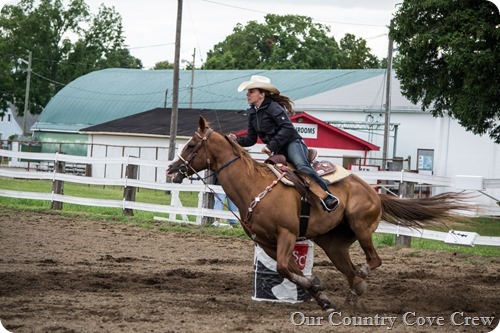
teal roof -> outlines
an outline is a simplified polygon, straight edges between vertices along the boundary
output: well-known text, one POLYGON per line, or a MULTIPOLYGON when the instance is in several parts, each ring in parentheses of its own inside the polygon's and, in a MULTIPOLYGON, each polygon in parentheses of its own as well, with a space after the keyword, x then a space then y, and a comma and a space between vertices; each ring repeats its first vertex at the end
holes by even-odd
MULTIPOLYGON (((83 128, 164 106, 172 108, 173 80, 173 70, 106 69, 87 74, 71 82, 56 94, 46 106, 37 123, 33 126, 33 130, 75 132, 83 128)), ((384 69, 366 69, 362 70, 194 70, 193 109, 243 110, 248 107, 245 94, 237 92, 237 88, 241 82, 248 80, 251 75, 263 75, 269 77, 272 83, 280 89, 281 93, 288 96, 293 100, 297 100, 365 80, 385 73, 384 69)), ((189 108, 191 78, 192 70, 180 70, 178 109, 189 108)))

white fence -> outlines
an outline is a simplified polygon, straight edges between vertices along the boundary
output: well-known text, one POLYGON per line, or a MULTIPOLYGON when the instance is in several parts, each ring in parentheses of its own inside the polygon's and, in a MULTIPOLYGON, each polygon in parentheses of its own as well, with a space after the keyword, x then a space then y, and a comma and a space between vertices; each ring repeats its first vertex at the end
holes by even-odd
MULTIPOLYGON (((200 182, 178 184, 144 181, 124 177, 114 178, 99 178, 70 174, 58 173, 53 167, 52 171, 44 170, 36 172, 23 169, 16 169, 0 167, 0 177, 23 179, 34 179, 69 182, 84 184, 143 188, 166 191, 171 191, 172 195, 170 204, 162 205, 123 200, 108 200, 77 197, 53 193, 24 192, 7 189, 0 189, 0 196, 39 200, 53 201, 89 206, 110 207, 114 208, 138 210, 169 214, 169 220, 176 221, 176 215, 182 215, 180 222, 189 222, 187 215, 196 216, 196 224, 201 224, 202 217, 212 217, 226 219, 234 217, 231 212, 211 209, 203 207, 203 195, 211 190, 200 182), (194 192, 199 192, 198 207, 183 207, 178 194, 183 191, 194 192)), ((407 182, 442 187, 456 187, 456 183, 467 183, 471 190, 486 190, 490 188, 500 188, 500 179, 487 179, 463 176, 456 179, 411 173, 402 171, 372 172, 354 172, 369 183, 380 186, 379 181, 407 182)), ((148 160, 133 157, 109 158, 75 156, 55 153, 38 153, 18 152, 0 149, 0 157, 36 161, 33 165, 45 161, 53 164, 60 161, 71 164, 92 165, 119 165, 124 168, 129 165, 136 165, 142 167, 153 167, 165 172, 166 161, 148 160)), ((381 223, 378 232, 390 233, 415 237, 445 240, 449 234, 404 228, 381 223)), ((473 241, 468 245, 493 245, 500 246, 500 237, 490 237, 475 235, 473 241)), ((478 213, 500 215, 500 210, 490 206, 481 208, 478 213)), ((219 193, 224 192, 220 186, 211 185, 212 189, 219 193)))

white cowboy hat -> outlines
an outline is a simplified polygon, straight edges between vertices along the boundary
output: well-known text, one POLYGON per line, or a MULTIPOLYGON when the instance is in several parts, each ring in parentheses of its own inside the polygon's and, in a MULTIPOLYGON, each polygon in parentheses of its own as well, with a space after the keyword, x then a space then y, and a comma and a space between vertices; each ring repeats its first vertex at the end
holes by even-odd
POLYGON ((240 84, 238 88, 238 92, 242 92, 244 90, 254 89, 256 88, 263 89, 269 91, 274 94, 280 94, 280 92, 275 86, 271 84, 271 80, 269 78, 262 76, 256 75, 252 75, 250 81, 246 81, 240 84))

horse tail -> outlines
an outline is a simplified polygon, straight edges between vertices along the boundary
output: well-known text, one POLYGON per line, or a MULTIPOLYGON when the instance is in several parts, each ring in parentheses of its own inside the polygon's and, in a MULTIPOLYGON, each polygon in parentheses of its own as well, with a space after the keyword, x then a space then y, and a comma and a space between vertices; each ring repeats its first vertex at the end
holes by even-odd
POLYGON ((472 211, 476 209, 465 201, 471 196, 464 193, 448 192, 431 197, 425 198, 400 198, 384 194, 379 194, 382 208, 382 220, 392 224, 407 227, 421 227, 425 225, 455 221, 464 219, 464 215, 459 215, 458 211, 472 211))

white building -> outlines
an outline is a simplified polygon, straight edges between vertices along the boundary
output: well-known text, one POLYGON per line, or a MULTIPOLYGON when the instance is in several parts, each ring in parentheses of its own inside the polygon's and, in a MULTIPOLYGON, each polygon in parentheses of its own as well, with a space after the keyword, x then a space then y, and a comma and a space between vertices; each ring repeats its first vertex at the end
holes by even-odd
MULTIPOLYGON (((238 85, 253 75, 265 75, 286 95, 294 100, 296 110, 305 112, 323 121, 329 122, 372 144, 383 147, 384 137, 382 132, 385 115, 385 69, 365 70, 197 70, 191 95, 191 71, 180 71, 179 109, 188 108, 191 96, 194 109, 245 110, 247 106, 245 94, 236 92, 238 85), (364 129, 347 129, 362 125, 364 129)), ((124 69, 109 69, 91 73, 77 79, 66 86, 52 99, 33 128, 35 135, 43 142, 48 141, 89 142, 89 134, 80 132, 82 129, 171 104, 173 71, 148 71, 124 69)), ((397 131, 391 131, 387 149, 389 157, 411 158, 410 169, 450 178, 460 175, 478 176, 487 179, 500 179, 500 145, 496 144, 487 136, 479 136, 466 131, 454 120, 447 117, 435 118, 429 113, 421 111, 419 106, 411 104, 401 93, 398 80, 393 77, 391 87, 390 122, 397 131)), ((500 189, 487 189, 485 193, 500 201, 500 189)), ((484 204, 496 206, 495 200, 483 195, 479 200, 484 204)), ((369 157, 381 159, 382 155, 382 151, 371 151, 369 157)), ((114 142, 118 145, 126 140, 121 139, 114 142)), ((192 119, 194 132, 197 119, 192 119)), ((137 145, 143 144, 135 139, 137 145)))

